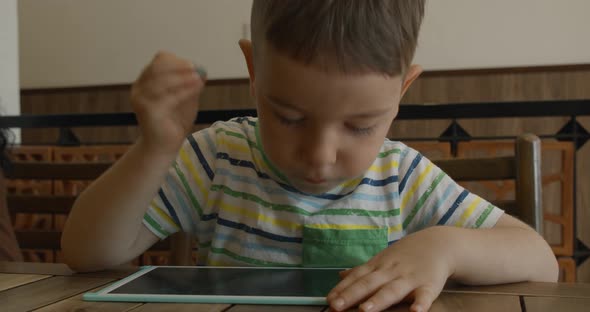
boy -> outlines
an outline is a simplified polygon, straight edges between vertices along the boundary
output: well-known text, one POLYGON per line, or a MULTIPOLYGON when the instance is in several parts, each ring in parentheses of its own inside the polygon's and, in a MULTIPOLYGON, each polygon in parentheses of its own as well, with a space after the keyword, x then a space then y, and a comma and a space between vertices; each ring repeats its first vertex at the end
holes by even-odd
POLYGON ((341 311, 359 303, 362 311, 379 311, 408 297, 413 298, 412 311, 426 311, 441 291, 448 277, 467 284, 489 284, 522 281, 557 281, 557 262, 546 242, 534 230, 462 188, 421 155, 401 143, 384 140, 398 109, 400 99, 422 70, 412 62, 425 2, 413 0, 329 1, 277 1, 255 0, 252 9, 252 42, 240 41, 249 71, 252 95, 256 101, 258 118, 240 118, 218 123, 183 140, 191 129, 205 77, 194 74, 192 63, 167 53, 159 53, 132 87, 132 103, 143 133, 127 154, 80 196, 71 212, 61 244, 68 264, 77 271, 98 270, 129 261, 166 236, 179 230, 195 233, 199 242, 199 263, 213 265, 317 266, 352 267, 326 298, 333 309, 341 311))

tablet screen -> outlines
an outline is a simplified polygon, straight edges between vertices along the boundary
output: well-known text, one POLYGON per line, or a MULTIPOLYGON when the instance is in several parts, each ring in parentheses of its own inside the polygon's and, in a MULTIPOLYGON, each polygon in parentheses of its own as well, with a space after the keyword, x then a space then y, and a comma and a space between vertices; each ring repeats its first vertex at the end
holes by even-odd
POLYGON ((114 294, 200 295, 217 296, 276 296, 299 297, 325 297, 329 292, 340 280, 338 272, 343 269, 262 268, 234 268, 212 267, 158 267, 108 292, 114 294))

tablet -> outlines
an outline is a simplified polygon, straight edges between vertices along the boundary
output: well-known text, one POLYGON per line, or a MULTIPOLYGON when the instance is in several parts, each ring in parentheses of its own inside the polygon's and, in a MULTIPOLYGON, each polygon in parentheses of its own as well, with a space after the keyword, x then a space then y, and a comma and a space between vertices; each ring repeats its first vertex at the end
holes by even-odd
POLYGON ((196 303, 272 304, 317 305, 326 305, 325 297, 329 292, 340 280, 339 273, 343 268, 313 268, 225 267, 192 266, 188 267, 166 266, 147 266, 142 268, 137 272, 96 292, 84 293, 83 299, 89 301, 161 302, 196 303))

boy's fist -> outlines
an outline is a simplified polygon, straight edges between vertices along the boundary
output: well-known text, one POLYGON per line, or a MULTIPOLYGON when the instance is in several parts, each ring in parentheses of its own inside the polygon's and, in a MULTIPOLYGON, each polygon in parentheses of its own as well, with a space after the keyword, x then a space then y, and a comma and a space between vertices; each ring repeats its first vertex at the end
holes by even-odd
MULTIPOLYGON (((199 108, 198 99, 204 85, 206 77, 201 77, 197 71, 193 63, 168 52, 158 52, 153 59, 144 69, 139 77, 132 86, 131 95, 131 103, 138 120, 141 131, 141 140, 149 150, 161 152, 176 153, 184 140, 191 130, 199 108)), ((203 74, 203 70, 198 71, 203 74)))

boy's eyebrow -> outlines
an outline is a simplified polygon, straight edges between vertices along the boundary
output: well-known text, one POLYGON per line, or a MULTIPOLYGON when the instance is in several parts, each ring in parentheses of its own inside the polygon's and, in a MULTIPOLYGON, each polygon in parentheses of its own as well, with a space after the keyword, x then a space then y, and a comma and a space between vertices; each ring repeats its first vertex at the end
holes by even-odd
POLYGON ((299 111, 300 109, 293 105, 288 102, 276 97, 271 95, 267 95, 266 97, 272 102, 277 105, 282 106, 286 108, 299 111))
POLYGON ((385 114, 391 110, 392 109, 391 107, 387 107, 382 109, 369 112, 364 112, 362 113, 349 116, 351 118, 361 118, 359 119, 368 118, 372 118, 381 116, 385 114))
MULTIPOLYGON (((385 108, 378 109, 374 111, 369 112, 365 112, 348 116, 350 118, 371 118, 375 117, 380 116, 388 112, 393 108, 391 107, 383 107, 385 108)), ((274 96, 269 95, 267 96, 266 96, 269 100, 275 104, 292 110, 301 111, 299 108, 294 105, 293 105, 288 102, 274 96)))

